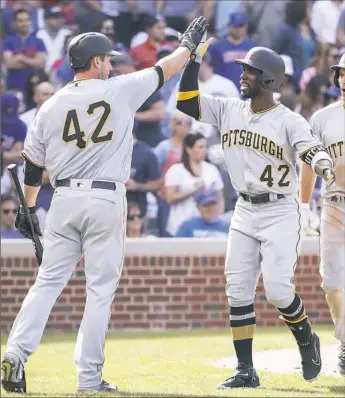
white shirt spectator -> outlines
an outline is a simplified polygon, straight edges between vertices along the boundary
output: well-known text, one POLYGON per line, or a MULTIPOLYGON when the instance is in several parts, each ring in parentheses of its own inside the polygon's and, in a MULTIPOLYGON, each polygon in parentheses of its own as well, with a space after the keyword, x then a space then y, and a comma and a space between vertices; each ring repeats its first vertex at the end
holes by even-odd
POLYGON ((339 20, 343 5, 342 5, 335 1, 329 0, 317 0, 313 5, 312 9, 311 20, 311 26, 316 34, 318 39, 321 43, 336 44, 336 36, 337 28, 339 20))
POLYGON ((47 51, 47 57, 45 69, 46 72, 49 73, 54 63, 58 60, 63 56, 64 44, 67 36, 69 36, 73 33, 69 29, 61 28, 58 32, 55 38, 52 38, 48 33, 46 29, 42 29, 38 31, 37 36, 39 38, 43 41, 47 51))
POLYGON ((32 109, 20 115, 20 119, 26 124, 27 128, 29 128, 33 122, 37 112, 37 109, 35 108, 32 109))
MULTIPOLYGON (((174 203, 170 207, 170 211, 166 229, 169 234, 175 236, 178 229, 183 222, 187 219, 199 216, 200 214, 193 196, 182 201, 174 203)), ((178 186, 180 192, 184 192, 191 191, 195 185, 200 181, 200 177, 195 177, 186 169, 182 163, 176 163, 169 168, 165 176, 165 187, 178 186)), ((205 190, 214 189, 217 191, 223 190, 224 186, 221 176, 216 166, 204 161, 202 164, 202 176, 205 186, 205 190)))

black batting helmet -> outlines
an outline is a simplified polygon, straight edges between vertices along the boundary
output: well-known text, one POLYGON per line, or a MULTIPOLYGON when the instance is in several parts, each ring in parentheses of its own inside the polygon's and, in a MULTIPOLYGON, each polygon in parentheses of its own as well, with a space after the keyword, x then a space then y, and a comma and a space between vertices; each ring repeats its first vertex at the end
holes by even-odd
POLYGON ((284 78, 285 72, 285 64, 281 56, 277 53, 270 49, 263 47, 254 47, 249 51, 244 59, 238 59, 234 61, 241 65, 246 65, 255 69, 259 71, 260 73, 258 80, 259 86, 265 90, 277 90, 280 86, 284 78))
POLYGON ((80 68, 86 66, 88 61, 94 56, 106 55, 110 55, 112 56, 121 54, 117 52, 112 50, 111 44, 108 38, 104 35, 100 33, 94 32, 87 32, 79 35, 72 39, 68 47, 69 64, 71 68, 80 68))
POLYGON ((334 78, 334 83, 337 88, 340 88, 339 81, 339 72, 340 68, 344 68, 345 70, 345 54, 343 54, 338 64, 336 65, 331 66, 331 69, 335 71, 334 78))

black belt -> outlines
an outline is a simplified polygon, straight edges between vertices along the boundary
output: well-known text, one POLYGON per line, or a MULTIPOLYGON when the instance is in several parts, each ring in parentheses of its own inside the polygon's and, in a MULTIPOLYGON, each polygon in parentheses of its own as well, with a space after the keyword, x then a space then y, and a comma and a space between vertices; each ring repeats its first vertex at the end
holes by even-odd
MULTIPOLYGON (((240 192, 239 194, 245 201, 250 202, 253 204, 262 204, 266 203, 271 202, 270 195, 271 194, 267 193, 259 195, 251 196, 240 192)), ((285 195, 281 194, 276 194, 276 198, 279 199, 285 198, 285 195)))
MULTIPOLYGON (((99 181, 93 181, 91 185, 91 188, 102 189, 112 190, 116 191, 116 186, 115 182, 99 181)), ((70 187, 71 183, 71 180, 69 179, 65 179, 61 180, 57 180, 56 185, 56 187, 70 187)), ((82 182, 76 184, 80 184, 79 186, 83 186, 81 184, 83 184, 82 182)))

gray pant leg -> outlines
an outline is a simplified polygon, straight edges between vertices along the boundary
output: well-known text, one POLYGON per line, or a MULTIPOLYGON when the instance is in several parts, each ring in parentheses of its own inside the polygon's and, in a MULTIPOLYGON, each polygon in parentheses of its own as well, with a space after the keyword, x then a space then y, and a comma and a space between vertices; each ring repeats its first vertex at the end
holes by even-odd
POLYGON ((91 389, 99 385, 101 381, 104 356, 105 337, 108 327, 111 306, 114 294, 119 282, 122 271, 124 252, 126 205, 126 197, 113 194, 113 196, 98 198, 93 196, 90 200, 85 222, 86 228, 82 238, 85 266, 87 297, 84 315, 80 327, 76 344, 75 359, 78 375, 78 388, 91 389))
POLYGON ((76 216, 73 212, 70 204, 68 200, 59 198, 54 198, 47 219, 44 240, 44 251, 42 263, 39 269, 35 283, 29 291, 16 318, 9 336, 6 352, 10 352, 16 354, 24 364, 27 360, 27 357, 33 353, 37 348, 40 342, 46 324, 52 308, 61 292, 71 276, 76 264, 81 256, 81 252, 80 235, 71 227, 71 223, 76 216))

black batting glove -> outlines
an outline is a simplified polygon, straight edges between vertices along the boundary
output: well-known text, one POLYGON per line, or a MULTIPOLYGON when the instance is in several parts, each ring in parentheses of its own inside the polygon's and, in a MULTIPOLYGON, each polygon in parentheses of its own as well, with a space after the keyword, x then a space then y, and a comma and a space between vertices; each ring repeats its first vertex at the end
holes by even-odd
MULTIPOLYGON (((30 226, 27 220, 23 209, 21 205, 18 210, 17 215, 15 221, 15 226, 20 233, 25 237, 29 239, 33 239, 32 233, 30 227, 30 226)), ((43 236, 40 229, 39 222, 38 218, 36 214, 36 208, 35 206, 33 207, 29 207, 30 216, 32 221, 35 233, 39 236, 43 236)))
POLYGON ((180 37, 180 46, 188 48, 192 53, 197 48, 203 36, 205 31, 207 30, 209 26, 205 17, 200 16, 200 17, 194 19, 192 23, 188 27, 184 33, 180 37))

